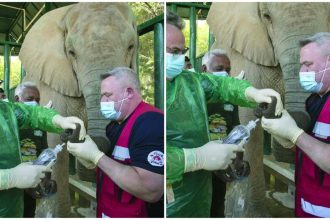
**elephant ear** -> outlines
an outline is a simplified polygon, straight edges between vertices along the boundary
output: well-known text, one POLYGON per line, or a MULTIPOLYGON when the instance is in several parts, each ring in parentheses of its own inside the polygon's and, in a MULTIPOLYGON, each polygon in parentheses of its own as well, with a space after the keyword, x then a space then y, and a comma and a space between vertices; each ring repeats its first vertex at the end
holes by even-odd
POLYGON ((253 2, 249 3, 224 3, 213 3, 209 11, 207 18, 207 22, 210 28, 210 30, 214 35, 217 41, 219 41, 221 45, 225 45, 237 51, 245 57, 255 63, 266 66, 277 66, 278 62, 275 57, 273 47, 266 28, 259 16, 259 10, 258 3, 253 2))
POLYGON ((64 42, 65 34, 66 31, 63 20, 66 14, 73 5, 61 8, 49 12, 40 18, 28 32, 20 50, 19 57, 26 72, 30 79, 40 80, 61 94, 73 97, 81 97, 82 93, 80 92, 77 80, 71 64, 68 59, 66 54, 64 42))
POLYGON ((138 59, 139 46, 138 29, 137 31, 136 16, 135 18, 132 8, 127 4, 129 3, 114 3, 119 11, 120 11, 125 20, 126 22, 127 20, 128 25, 132 25, 132 27, 136 35, 134 41, 134 50, 131 59, 130 68, 134 70, 135 71, 137 71, 138 66, 138 62, 137 57, 138 59))
POLYGON ((135 40, 136 44, 135 45, 131 62, 131 68, 135 71, 137 71, 138 65, 138 60, 139 43, 138 31, 137 28, 136 19, 132 10, 131 7, 128 7, 129 12, 128 15, 128 19, 127 19, 129 23, 131 23, 134 30, 136 34, 136 38, 135 40))

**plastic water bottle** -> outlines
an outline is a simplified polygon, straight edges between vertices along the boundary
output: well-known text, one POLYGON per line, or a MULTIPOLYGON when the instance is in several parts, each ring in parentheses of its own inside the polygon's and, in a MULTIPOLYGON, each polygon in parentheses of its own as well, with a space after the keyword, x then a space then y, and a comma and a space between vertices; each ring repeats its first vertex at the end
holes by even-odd
POLYGON ((59 145, 61 144, 55 145, 57 146, 53 149, 51 148, 45 149, 33 163, 35 165, 44 165, 46 166, 52 163, 50 166, 52 166, 55 162, 57 158, 57 154, 62 151, 64 144, 63 142, 63 144, 59 145))
POLYGON ((244 125, 239 125, 235 126, 233 130, 231 131, 227 137, 225 137, 222 143, 227 144, 239 144, 244 138, 247 140, 249 139, 252 128, 253 130, 256 126, 256 123, 260 120, 258 119, 254 120, 256 121, 251 120, 246 126, 244 125))

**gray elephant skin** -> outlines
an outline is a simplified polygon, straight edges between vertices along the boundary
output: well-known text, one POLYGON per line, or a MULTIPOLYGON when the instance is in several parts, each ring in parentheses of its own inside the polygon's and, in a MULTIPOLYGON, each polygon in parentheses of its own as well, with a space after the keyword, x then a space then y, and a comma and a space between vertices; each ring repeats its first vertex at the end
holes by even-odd
MULTIPOLYGON (((222 48, 226 50, 231 60, 233 73, 238 73, 243 69, 246 74, 246 80, 250 81, 255 88, 272 88, 281 93, 286 109, 297 119, 301 122, 308 121, 304 107, 305 100, 309 94, 303 91, 299 84, 299 40, 313 35, 318 32, 329 32, 329 3, 282 3, 252 2, 250 3, 212 3, 207 19, 211 31, 215 36, 216 40, 212 48, 222 48)), ((226 196, 226 207, 225 216, 230 217, 268 217, 269 213, 265 206, 265 186, 263 166, 263 131, 258 125, 246 147, 245 156, 250 163, 251 173, 247 181, 236 182, 229 184, 226 196)), ((240 120, 244 125, 250 120, 255 119, 252 109, 240 108, 240 120)))
MULTIPOLYGON (((108 122, 100 115, 100 75, 116 67, 122 66, 136 69, 137 39, 137 29, 134 16, 129 6, 124 3, 79 3, 51 11, 40 18, 27 34, 22 46, 19 56, 26 72, 25 81, 34 81, 40 89, 41 99, 41 104, 46 104, 49 100, 53 100, 53 106, 62 116, 77 116, 83 120, 87 129, 87 133, 92 136, 105 136, 105 127, 108 122)), ((69 195, 68 172, 68 153, 65 148, 65 152, 60 154, 56 164, 53 169, 53 175, 58 185, 58 192, 54 198, 49 198, 49 209, 46 215, 56 217, 69 217, 71 204, 69 195)), ((48 134, 48 141, 50 148, 60 143, 59 135, 48 134)))

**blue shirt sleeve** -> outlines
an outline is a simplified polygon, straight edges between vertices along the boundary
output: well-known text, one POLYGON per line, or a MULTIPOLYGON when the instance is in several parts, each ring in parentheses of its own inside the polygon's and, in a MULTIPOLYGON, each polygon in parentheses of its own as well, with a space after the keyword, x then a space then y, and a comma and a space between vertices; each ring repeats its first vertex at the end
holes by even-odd
POLYGON ((152 172, 164 175, 164 160, 165 162, 164 153, 164 115, 160 113, 156 112, 146 112, 139 117, 135 122, 132 131, 129 143, 129 148, 132 165, 152 172))

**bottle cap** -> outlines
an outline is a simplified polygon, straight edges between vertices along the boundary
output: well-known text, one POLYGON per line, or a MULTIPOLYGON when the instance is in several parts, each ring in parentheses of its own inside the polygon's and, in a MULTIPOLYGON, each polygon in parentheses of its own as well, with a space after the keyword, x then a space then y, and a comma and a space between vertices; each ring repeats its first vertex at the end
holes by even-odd
POLYGON ((250 130, 254 129, 255 128, 257 124, 256 124, 259 120, 260 119, 256 119, 254 122, 253 120, 249 121, 249 122, 246 127, 250 130))
POLYGON ((59 145, 61 144, 56 145, 56 147, 54 149, 54 153, 57 154, 62 151, 64 144, 63 142, 63 144, 59 145))

